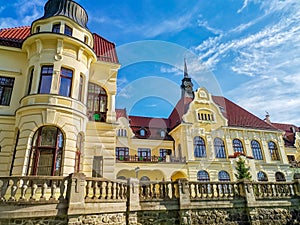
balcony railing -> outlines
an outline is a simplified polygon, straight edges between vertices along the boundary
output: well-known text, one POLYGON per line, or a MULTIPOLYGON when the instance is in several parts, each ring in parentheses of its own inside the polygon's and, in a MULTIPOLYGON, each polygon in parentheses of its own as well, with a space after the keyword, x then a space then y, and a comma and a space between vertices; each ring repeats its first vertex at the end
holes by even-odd
POLYGON ((166 157, 154 156, 141 156, 133 155, 129 155, 127 156, 117 156, 116 159, 117 162, 148 162, 153 163, 166 162, 166 157))

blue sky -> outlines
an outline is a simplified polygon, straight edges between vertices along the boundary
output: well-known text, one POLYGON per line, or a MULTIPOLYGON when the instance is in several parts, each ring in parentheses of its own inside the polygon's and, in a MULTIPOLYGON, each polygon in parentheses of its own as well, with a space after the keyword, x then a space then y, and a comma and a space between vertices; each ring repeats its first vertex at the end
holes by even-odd
MULTIPOLYGON (((116 44, 122 66, 119 72, 118 83, 117 108, 126 107, 128 112, 137 115, 160 116, 167 117, 181 95, 179 87, 183 74, 183 57, 187 58, 187 66, 195 88, 204 86, 215 95, 223 95, 263 119, 267 110, 273 122, 291 123, 300 126, 300 93, 299 89, 300 77, 300 0, 294 0, 139 0, 118 1, 114 0, 77 0, 87 10, 89 17, 88 28, 116 44)), ((47 0, 24 0, 8 1, 0 0, 0 28, 26 25, 30 25, 33 20, 43 15, 43 6, 47 0)))

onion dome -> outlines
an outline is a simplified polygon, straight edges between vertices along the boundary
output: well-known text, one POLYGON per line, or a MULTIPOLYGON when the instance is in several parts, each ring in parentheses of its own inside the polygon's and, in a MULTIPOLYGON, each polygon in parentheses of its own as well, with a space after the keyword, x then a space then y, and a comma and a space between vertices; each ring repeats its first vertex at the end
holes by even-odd
POLYGON ((81 26, 85 28, 87 28, 88 16, 84 8, 77 3, 71 0, 49 0, 46 4, 44 8, 44 16, 39 19, 44 19, 55 16, 65 16, 71 19, 77 23, 81 26))

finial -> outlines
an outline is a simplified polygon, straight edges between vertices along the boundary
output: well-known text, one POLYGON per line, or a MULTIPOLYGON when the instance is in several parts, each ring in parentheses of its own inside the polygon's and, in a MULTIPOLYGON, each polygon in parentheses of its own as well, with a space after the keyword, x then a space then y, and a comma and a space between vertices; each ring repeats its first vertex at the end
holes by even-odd
POLYGON ((184 58, 184 78, 188 78, 188 74, 186 62, 186 58, 184 58))

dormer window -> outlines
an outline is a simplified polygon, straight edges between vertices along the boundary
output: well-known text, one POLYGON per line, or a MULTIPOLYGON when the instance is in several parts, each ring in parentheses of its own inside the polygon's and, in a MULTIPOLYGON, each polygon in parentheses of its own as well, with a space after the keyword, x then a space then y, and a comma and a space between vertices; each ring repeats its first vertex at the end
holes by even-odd
POLYGON ((141 129, 139 132, 140 136, 144 136, 142 137, 146 136, 146 132, 145 129, 141 129))
POLYGON ((65 25, 64 34, 70 36, 72 36, 72 28, 67 25, 65 25))
POLYGON ((165 130, 161 130, 160 133, 160 137, 164 138, 166 135, 166 131, 165 130))
POLYGON ((52 32, 55 33, 60 33, 60 23, 56 24, 54 24, 52 28, 52 32))
POLYGON ((119 129, 118 132, 118 136, 121 137, 126 137, 127 135, 127 130, 125 129, 119 129))

